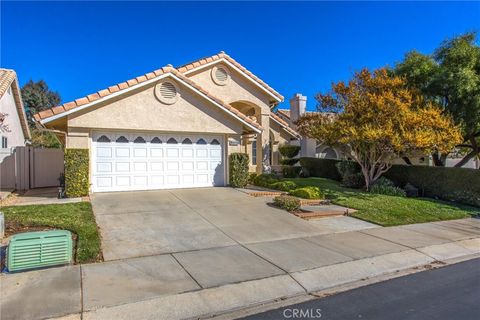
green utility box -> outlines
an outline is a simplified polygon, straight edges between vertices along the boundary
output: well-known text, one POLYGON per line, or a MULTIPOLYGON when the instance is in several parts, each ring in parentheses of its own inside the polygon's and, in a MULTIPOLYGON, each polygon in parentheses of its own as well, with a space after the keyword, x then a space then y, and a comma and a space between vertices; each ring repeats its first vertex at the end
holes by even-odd
POLYGON ((53 231, 30 232, 18 234, 11 236, 7 250, 7 267, 10 272, 64 264, 68 264, 72 262, 72 252, 73 246, 71 232, 64 230, 51 230, 53 231))

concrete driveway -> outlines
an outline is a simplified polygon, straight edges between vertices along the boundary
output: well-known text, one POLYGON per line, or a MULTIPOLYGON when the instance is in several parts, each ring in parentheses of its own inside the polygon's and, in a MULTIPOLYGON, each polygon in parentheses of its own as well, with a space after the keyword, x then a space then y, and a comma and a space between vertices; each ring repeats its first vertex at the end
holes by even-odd
POLYGON ((284 211, 268 206, 265 199, 252 197, 231 188, 203 188, 134 192, 98 193, 93 195, 92 205, 101 232, 104 260, 113 260, 170 253, 176 253, 211 248, 217 248, 235 245, 245 245, 263 242, 311 236, 323 233, 321 229, 284 211))

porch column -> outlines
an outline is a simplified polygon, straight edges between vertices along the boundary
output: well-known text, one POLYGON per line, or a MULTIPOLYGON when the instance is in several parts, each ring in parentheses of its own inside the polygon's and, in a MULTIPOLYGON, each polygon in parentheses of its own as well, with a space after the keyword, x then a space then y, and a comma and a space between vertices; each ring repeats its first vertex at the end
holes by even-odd
POLYGON ((263 129, 261 133, 257 135, 257 159, 256 163, 257 165, 256 170, 258 174, 264 173, 264 165, 271 167, 269 156, 269 134, 270 130, 269 126, 270 116, 269 114, 264 114, 262 113, 260 117, 260 123, 263 129))

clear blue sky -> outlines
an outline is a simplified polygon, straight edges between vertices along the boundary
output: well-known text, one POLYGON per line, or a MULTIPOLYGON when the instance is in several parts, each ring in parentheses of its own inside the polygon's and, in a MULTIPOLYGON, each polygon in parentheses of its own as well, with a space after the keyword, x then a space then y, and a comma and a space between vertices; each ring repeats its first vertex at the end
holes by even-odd
POLYGON ((308 96, 308 109, 315 108, 314 93, 329 89, 331 82, 349 78, 353 71, 365 67, 373 68, 393 64, 401 59, 406 51, 416 49, 429 54, 444 39, 471 30, 480 30, 480 2, 461 3, 429 2, 424 3, 406 2, 398 3, 382 2, 354 3, 342 2, 242 2, 181 3, 163 2, 32 2, 1 2, 1 67, 16 69, 22 84, 29 80, 45 79, 51 88, 58 91, 66 102, 156 69, 167 64, 180 65, 223 50, 288 98, 298 91, 308 96))

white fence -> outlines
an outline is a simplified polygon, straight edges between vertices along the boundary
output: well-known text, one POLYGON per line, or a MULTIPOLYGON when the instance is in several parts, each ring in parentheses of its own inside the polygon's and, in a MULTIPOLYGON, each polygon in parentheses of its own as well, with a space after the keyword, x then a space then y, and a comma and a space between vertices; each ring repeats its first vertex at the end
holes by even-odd
POLYGON ((9 189, 26 190, 35 188, 59 186, 60 182, 59 179, 60 175, 64 173, 64 154, 62 149, 45 149, 29 147, 16 147, 12 149, 0 149, 0 188, 5 189, 9 189))

